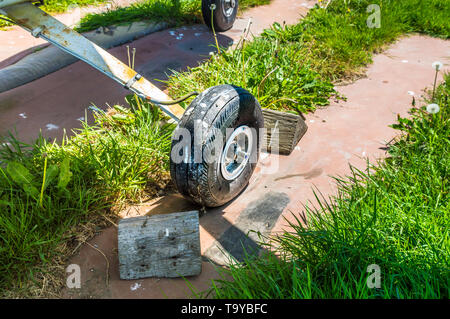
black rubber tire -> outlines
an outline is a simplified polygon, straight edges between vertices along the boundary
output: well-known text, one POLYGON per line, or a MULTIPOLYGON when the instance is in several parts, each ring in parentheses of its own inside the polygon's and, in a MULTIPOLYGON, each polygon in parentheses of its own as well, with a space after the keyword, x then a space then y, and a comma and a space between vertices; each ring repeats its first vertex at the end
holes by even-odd
POLYGON ((229 30, 233 25, 236 18, 237 13, 238 9, 238 0, 235 0, 235 6, 233 12, 230 16, 226 16, 223 10, 224 0, 202 0, 202 13, 205 24, 211 29, 211 7, 210 9, 211 4, 215 4, 216 8, 213 12, 213 16, 214 30, 218 32, 223 32, 229 30))
POLYGON ((264 120, 260 105, 254 96, 244 89, 231 85, 219 85, 208 89, 195 98, 186 110, 176 129, 172 138, 172 150, 170 158, 170 171, 172 180, 179 193, 199 204, 208 207, 215 207, 223 205, 233 199, 246 187, 259 159, 260 149, 260 130, 264 125, 264 120), (250 157, 243 170, 234 180, 227 180, 222 175, 220 167, 220 154, 224 148, 217 152, 216 160, 205 161, 203 156, 195 163, 194 159, 195 153, 194 129, 196 121, 201 124, 206 134, 200 137, 201 145, 197 150, 201 150, 201 154, 211 150, 214 139, 221 136, 213 131, 221 131, 223 147, 227 138, 227 128, 232 129, 245 125, 251 129, 254 143, 251 148, 250 157), (190 153, 185 152, 189 147, 183 148, 178 143, 184 139, 180 135, 181 129, 189 133, 190 143, 190 153), (174 154, 178 154, 186 160, 176 163, 174 154))

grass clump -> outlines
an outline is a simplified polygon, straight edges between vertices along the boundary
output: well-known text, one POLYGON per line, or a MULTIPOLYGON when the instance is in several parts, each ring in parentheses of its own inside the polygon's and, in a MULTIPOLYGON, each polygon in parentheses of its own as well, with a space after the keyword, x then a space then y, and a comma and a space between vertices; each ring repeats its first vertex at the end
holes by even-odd
POLYGON ((17 141, 12 135, 5 139, 3 148, 0 148, 0 295, 5 293, 10 289, 20 287, 36 278, 43 265, 47 265, 61 253, 59 246, 80 236, 73 230, 76 225, 84 224, 98 216, 117 210, 128 201, 139 201, 144 198, 151 196, 168 181, 168 164, 172 126, 163 126, 159 123, 160 112, 146 103, 138 102, 131 95, 127 99, 133 108, 126 109, 116 105, 108 114, 100 111, 96 114, 94 126, 83 123, 83 127, 71 138, 65 138, 62 144, 51 143, 42 138, 32 145, 26 145, 17 141))
POLYGON ((200 1, 182 0, 178 1, 168 0, 145 0, 145 1, 133 3, 130 6, 118 8, 97 14, 89 14, 82 18, 79 24, 75 29, 79 32, 84 32, 107 26, 125 24, 131 23, 137 21, 144 21, 149 20, 159 22, 163 21, 172 26, 183 24, 199 23, 201 20, 200 1))
POLYGON ((350 176, 335 179, 338 185, 338 192, 336 196, 327 200, 316 195, 317 207, 305 207, 305 211, 290 224, 290 230, 274 238, 269 250, 276 253, 267 253, 258 258, 249 258, 242 264, 233 266, 229 271, 225 271, 223 280, 215 281, 211 292, 217 298, 444 298, 449 299, 450 257, 449 225, 450 200, 449 196, 450 130, 450 75, 445 75, 445 82, 438 87, 435 102, 442 108, 438 114, 427 114, 425 106, 411 109, 411 119, 401 118, 392 126, 404 133, 389 149, 389 158, 375 166, 368 165, 367 170, 363 171, 353 168, 350 176), (368 267, 374 264, 378 265, 381 272, 381 284, 379 288, 370 288, 367 282, 369 276, 368 267))
MULTIPOLYGON (((137 21, 145 21, 147 20, 168 22, 172 26, 196 23, 201 23, 202 19, 201 10, 201 0, 143 0, 132 4, 126 7, 120 7, 100 13, 91 13, 82 18, 75 30, 79 32, 85 32, 102 27, 121 24, 126 24, 137 21)), ((83 6, 103 4, 108 0, 49 0, 40 8, 49 13, 62 13, 74 6, 83 6)), ((271 0, 240 0, 239 5, 240 11, 253 7, 270 3, 271 0)), ((4 20, 0 20, 0 28, 14 25, 4 20)))
MULTIPOLYGON (((141 2, 137 2, 127 7, 118 8, 97 14, 89 14, 82 18, 79 24, 75 29, 79 32, 84 32, 103 27, 121 24, 126 24, 137 21, 145 21, 149 20, 158 22, 163 21, 168 23, 171 27, 202 22, 201 5, 200 0, 145 0, 141 2)), ((252 7, 269 3, 271 0, 243 0, 239 1, 239 9, 242 10, 252 7)))
POLYGON ((47 12, 58 13, 62 13, 75 6, 79 6, 98 5, 107 2, 107 0, 45 0, 44 5, 40 7, 47 12))
POLYGON ((255 96, 263 107, 269 108, 304 112, 312 110, 319 105, 327 105, 330 97, 336 94, 332 83, 321 78, 319 73, 314 71, 307 65, 298 63, 302 59, 298 42, 285 38, 291 29, 287 27, 283 27, 279 24, 275 24, 270 30, 266 30, 261 37, 255 38, 252 42, 246 43, 241 41, 239 47, 234 50, 222 50, 220 54, 214 56, 206 62, 195 68, 191 68, 188 72, 173 72, 168 82, 171 94, 178 96, 190 90, 202 91, 209 87, 222 84, 229 83, 246 88, 255 96))
POLYGON ((313 111, 316 107, 328 104, 328 100, 336 94, 332 84, 354 79, 363 74, 365 66, 372 62, 372 55, 380 50, 403 34, 410 32, 419 32, 448 39, 450 35, 450 27, 448 23, 449 1, 427 0, 404 0, 400 1, 362 0, 354 1, 334 0, 325 8, 317 6, 313 9, 296 25, 286 26, 275 24, 269 29, 265 30, 261 36, 244 45, 239 45, 233 50, 220 50, 220 53, 198 67, 172 76, 168 83, 171 94, 178 96, 194 90, 200 91, 208 87, 225 83, 230 83, 245 87, 260 99, 262 107, 282 110, 301 111, 313 111), (367 12, 367 6, 376 4, 380 6, 381 28, 368 28, 367 21, 372 14, 367 12))
MULTIPOLYGON (((91 5, 98 5, 106 2, 108 0, 46 0, 40 8, 46 12, 51 13, 60 13, 65 12, 71 8, 77 6, 81 7, 91 5)), ((8 22, 0 19, 0 29, 6 27, 13 26, 14 24, 8 22)), ((0 14, 0 17, 6 18, 6 17, 0 14)))

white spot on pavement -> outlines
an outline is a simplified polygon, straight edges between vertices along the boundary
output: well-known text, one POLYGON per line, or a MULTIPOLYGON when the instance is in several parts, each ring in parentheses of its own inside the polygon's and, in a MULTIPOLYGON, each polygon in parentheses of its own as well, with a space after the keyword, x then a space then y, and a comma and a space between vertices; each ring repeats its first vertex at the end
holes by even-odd
POLYGON ((55 125, 56 124, 48 123, 50 124, 46 124, 47 131, 48 130, 54 130, 59 129, 59 126, 55 125))
POLYGON ((83 117, 81 117, 76 120, 80 121, 84 121, 86 119, 83 117))
POLYGON ((134 283, 130 288, 131 291, 134 291, 141 287, 141 284, 139 283, 134 283))
POLYGON ((295 149, 296 150, 300 150, 300 147, 299 146, 295 146, 294 150, 295 149))
POLYGON ((408 94, 412 96, 416 95, 415 94, 415 92, 413 91, 408 91, 408 94))
POLYGON ((340 152, 345 156, 343 157, 347 160, 349 160, 351 158, 351 154, 347 152, 343 151, 340 152))
POLYGON ((169 237, 169 230, 170 229, 166 228, 166 237, 169 237))
POLYGON ((26 119, 27 118, 26 113, 20 113, 19 116, 20 117, 24 119, 26 119))
POLYGON ((194 33, 194 36, 198 37, 199 36, 203 34, 199 32, 200 33, 194 33))
POLYGON ((404 63, 408 63, 408 60, 403 60, 400 62, 404 63))
POLYGON ((313 120, 309 120, 310 123, 314 123, 316 121, 313 120))

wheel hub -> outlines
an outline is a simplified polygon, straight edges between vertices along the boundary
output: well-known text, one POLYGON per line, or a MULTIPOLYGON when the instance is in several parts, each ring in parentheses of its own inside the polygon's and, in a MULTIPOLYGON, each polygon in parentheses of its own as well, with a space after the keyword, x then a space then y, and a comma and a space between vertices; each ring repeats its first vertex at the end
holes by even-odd
POLYGON ((234 9, 236 5, 236 1, 234 0, 223 0, 222 3, 222 9, 225 15, 225 16, 230 17, 233 13, 235 9, 234 9))
POLYGON ((250 157, 250 155, 253 139, 250 128, 246 124, 235 129, 234 131, 228 139, 222 153, 221 158, 220 165, 222 176, 227 180, 233 180, 237 178, 241 173, 244 169, 250 157))

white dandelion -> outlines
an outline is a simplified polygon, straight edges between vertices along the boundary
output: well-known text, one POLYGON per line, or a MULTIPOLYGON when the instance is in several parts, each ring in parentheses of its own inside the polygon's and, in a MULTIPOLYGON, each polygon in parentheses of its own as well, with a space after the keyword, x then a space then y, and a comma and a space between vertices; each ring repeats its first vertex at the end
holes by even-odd
POLYGON ((429 104, 426 109, 427 109, 427 112, 431 114, 435 114, 439 112, 440 108, 439 108, 438 104, 432 103, 433 104, 429 104))
POLYGON ((434 68, 436 71, 440 71, 442 69, 443 65, 443 63, 439 61, 436 61, 432 63, 433 70, 434 68))

